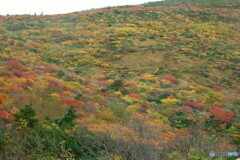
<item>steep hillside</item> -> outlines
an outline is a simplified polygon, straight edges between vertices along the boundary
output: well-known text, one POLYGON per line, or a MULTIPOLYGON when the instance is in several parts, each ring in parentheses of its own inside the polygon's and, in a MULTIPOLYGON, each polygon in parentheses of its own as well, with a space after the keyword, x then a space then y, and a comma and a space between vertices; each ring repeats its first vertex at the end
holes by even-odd
POLYGON ((240 125, 239 121, 240 103, 240 17, 240 4, 238 0, 205 0, 178 1, 168 0, 164 2, 153 2, 135 6, 112 7, 68 14, 36 16, 30 15, 0 16, 0 124, 0 159, 35 159, 67 159, 113 159, 117 160, 126 159, 210 159, 209 151, 223 152, 239 150, 240 137, 239 133, 240 125), (35 111, 39 122, 32 120, 35 111), (21 143, 20 148, 15 144, 16 140, 21 143), (47 138, 56 136, 53 140, 47 138))

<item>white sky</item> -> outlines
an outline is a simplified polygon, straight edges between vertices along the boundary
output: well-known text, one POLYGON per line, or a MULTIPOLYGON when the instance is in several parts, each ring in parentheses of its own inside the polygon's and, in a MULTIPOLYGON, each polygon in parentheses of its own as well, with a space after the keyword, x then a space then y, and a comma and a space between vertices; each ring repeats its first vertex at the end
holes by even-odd
POLYGON ((77 11, 85 10, 95 8, 99 8, 111 6, 124 5, 140 4, 152 1, 158 1, 156 0, 85 0, 34 0, 0 0, 0 15, 4 15, 9 14, 11 15, 16 14, 32 14, 37 13, 38 15, 42 13, 42 11, 44 15, 49 14, 69 13, 77 11))

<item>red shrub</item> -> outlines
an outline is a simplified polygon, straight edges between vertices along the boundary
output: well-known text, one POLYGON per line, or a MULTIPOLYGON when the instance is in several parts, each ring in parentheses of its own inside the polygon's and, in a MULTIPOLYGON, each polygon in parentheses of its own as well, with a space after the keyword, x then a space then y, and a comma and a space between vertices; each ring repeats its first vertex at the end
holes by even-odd
POLYGON ((166 98, 172 99, 175 97, 172 95, 171 95, 166 98))
POLYGON ((70 86, 62 84, 61 83, 61 88, 65 91, 73 91, 73 90, 70 86))
POLYGON ((0 35, 0 40, 3 39, 4 39, 4 35, 0 35))
POLYGON ((7 60, 6 66, 9 68, 15 68, 20 66, 20 64, 18 60, 9 60, 8 62, 7 60))
POLYGON ((120 92, 124 90, 125 88, 122 87, 117 90, 120 91, 120 92))
POLYGON ((188 101, 184 102, 184 105, 193 106, 202 106, 204 104, 202 102, 194 101, 196 102, 192 101, 188 101))
POLYGON ((0 110, 0 118, 10 119, 8 120, 13 119, 13 116, 9 113, 3 110, 0 110))
POLYGON ((135 98, 140 98, 140 95, 132 93, 130 93, 129 96, 135 98))
POLYGON ((109 84, 107 81, 98 81, 97 83, 100 85, 105 86, 109 84))
POLYGON ((33 84, 34 82, 32 79, 28 78, 26 80, 26 84, 33 84))
POLYGON ((191 107, 187 106, 182 106, 180 110, 180 112, 184 113, 185 114, 190 114, 194 111, 193 110, 191 107))
POLYGON ((218 121, 225 122, 231 122, 234 115, 234 113, 230 111, 224 111, 224 109, 218 106, 216 106, 212 109, 210 109, 210 114, 214 116, 213 119, 218 121))
POLYGON ((1 106, 4 102, 4 100, 1 96, 0 100, 0 104, 1 106))
POLYGON ((165 78, 165 79, 175 84, 179 81, 175 78, 173 77, 169 77, 167 76, 163 78, 165 78))
POLYGON ((213 90, 216 91, 221 91, 223 89, 220 87, 214 87, 213 90))
POLYGON ((83 104, 82 103, 81 101, 66 99, 61 99, 61 103, 66 104, 64 105, 71 106, 79 107, 83 104))

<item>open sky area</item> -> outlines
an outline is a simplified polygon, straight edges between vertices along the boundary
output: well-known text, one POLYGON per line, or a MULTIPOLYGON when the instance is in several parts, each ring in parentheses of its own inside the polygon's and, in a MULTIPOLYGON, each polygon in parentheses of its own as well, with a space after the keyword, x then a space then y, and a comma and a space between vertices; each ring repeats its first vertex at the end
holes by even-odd
POLYGON ((155 0, 89 0, 85 1, 81 0, 3 0, 2 2, 1 0, 0 11, 0 15, 4 15, 8 14, 12 15, 19 14, 39 14, 43 13, 44 15, 53 14, 71 13, 72 12, 91 9, 95 8, 99 8, 111 6, 128 5, 140 4, 152 1, 157 1, 155 0))

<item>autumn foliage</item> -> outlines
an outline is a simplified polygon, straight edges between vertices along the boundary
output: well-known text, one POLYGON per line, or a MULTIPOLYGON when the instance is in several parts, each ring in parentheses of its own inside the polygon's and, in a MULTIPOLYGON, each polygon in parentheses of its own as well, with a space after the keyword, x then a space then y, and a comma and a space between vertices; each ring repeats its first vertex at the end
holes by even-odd
POLYGON ((173 77, 167 77, 169 76, 165 77, 166 80, 172 82, 174 84, 175 84, 179 81, 177 79, 173 77))
POLYGON ((239 69, 239 48, 240 30, 238 26, 240 21, 239 0, 167 0, 132 6, 110 7, 66 14, 48 15, 16 15, 0 16, 0 159, 112 159, 116 160, 161 159, 209 159, 209 151, 236 151, 239 143, 239 106, 240 102, 239 69))
POLYGON ((211 118, 217 121, 226 122, 227 122, 227 123, 232 121, 233 115, 234 117, 234 113, 230 111, 224 111, 224 109, 218 106, 213 107, 215 108, 210 109, 210 112, 211 116, 209 116, 214 118, 211 118))
POLYGON ((13 115, 3 110, 0 110, 0 121, 1 119, 2 118, 10 120, 13 119, 13 115))

